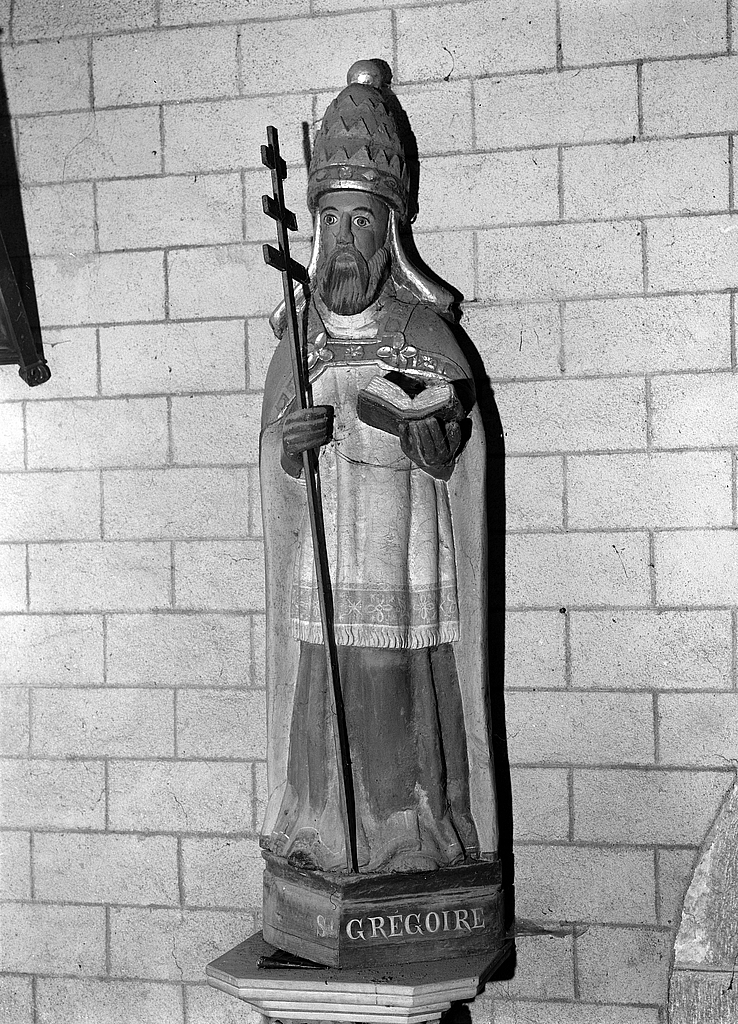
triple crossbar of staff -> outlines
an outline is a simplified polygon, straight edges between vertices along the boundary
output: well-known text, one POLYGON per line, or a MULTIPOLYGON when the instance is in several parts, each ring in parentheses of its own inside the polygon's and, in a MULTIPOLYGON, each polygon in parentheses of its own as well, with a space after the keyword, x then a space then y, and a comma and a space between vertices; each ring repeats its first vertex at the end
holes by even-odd
MULTIPOLYGON (((358 873, 356 815, 352 768, 333 623, 334 613, 319 478, 317 449, 303 451, 302 457, 315 564, 320 613, 327 664, 331 682, 331 704, 334 740, 338 765, 339 802, 344 831, 347 865, 350 871, 358 873)), ((294 213, 285 207, 283 183, 287 176, 286 163, 280 154, 277 128, 267 126, 268 144, 261 147, 261 161, 271 172, 273 196, 263 195, 262 200, 264 213, 276 222, 278 249, 265 243, 263 250, 265 262, 281 272, 289 338, 296 406, 300 410, 311 408, 313 403, 306 362, 306 348, 296 305, 294 283, 309 284, 308 270, 290 257, 288 232, 297 230, 297 221, 294 213)))

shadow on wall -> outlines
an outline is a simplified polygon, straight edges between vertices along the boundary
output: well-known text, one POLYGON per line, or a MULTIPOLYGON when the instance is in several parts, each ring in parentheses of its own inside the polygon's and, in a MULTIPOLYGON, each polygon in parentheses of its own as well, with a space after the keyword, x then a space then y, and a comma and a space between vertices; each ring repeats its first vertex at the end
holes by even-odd
POLYGON ((30 326, 37 353, 43 358, 43 350, 37 299, 33 278, 30 252, 22 203, 20 181, 13 140, 13 129, 0 54, 0 233, 10 258, 10 262, 30 326))

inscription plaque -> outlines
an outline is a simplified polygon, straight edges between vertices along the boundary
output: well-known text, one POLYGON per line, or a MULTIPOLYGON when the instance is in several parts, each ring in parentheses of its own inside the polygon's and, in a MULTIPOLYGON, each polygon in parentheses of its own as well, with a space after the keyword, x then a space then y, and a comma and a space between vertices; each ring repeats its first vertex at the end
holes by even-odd
POLYGON ((265 876, 265 904, 270 909, 264 923, 264 937, 270 944, 321 963, 351 967, 375 964, 408 963, 480 952, 499 946, 502 924, 502 899, 498 863, 486 860, 461 868, 419 873, 376 876, 333 876, 292 868, 280 859, 267 855, 268 870, 265 876))

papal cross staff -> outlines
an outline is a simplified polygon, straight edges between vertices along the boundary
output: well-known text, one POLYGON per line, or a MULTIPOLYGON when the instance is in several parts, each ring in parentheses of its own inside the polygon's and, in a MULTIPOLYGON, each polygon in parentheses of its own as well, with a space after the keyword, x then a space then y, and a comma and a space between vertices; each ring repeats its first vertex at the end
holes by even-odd
MULTIPOLYGON (((315 563, 320 612, 327 663, 331 680, 333 733, 338 764, 339 801, 344 829, 348 868, 354 873, 358 873, 355 802, 352 769, 333 622, 333 603, 319 481, 317 451, 312 449, 303 452, 303 473, 305 481, 315 563)), ((297 312, 294 290, 294 281, 305 285, 309 283, 307 270, 290 257, 288 230, 297 230, 296 215, 285 207, 283 181, 287 176, 286 164, 280 154, 277 128, 267 126, 268 144, 261 147, 261 162, 271 170, 273 196, 263 195, 263 211, 276 222, 279 249, 266 244, 262 247, 266 264, 281 271, 297 409, 305 409, 313 406, 306 362, 306 349, 297 312)))

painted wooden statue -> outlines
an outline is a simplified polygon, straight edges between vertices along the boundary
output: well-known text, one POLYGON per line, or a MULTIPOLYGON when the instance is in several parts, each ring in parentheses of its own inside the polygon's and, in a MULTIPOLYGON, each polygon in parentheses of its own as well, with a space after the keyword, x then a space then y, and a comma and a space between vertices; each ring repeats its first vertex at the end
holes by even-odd
POLYGON ((267 635, 269 723, 269 799, 261 842, 268 856, 300 871, 344 872, 348 861, 337 774, 340 770, 331 725, 331 702, 303 474, 302 451, 316 448, 333 604, 333 622, 352 768, 358 872, 363 875, 438 871, 494 858, 498 845, 493 771, 488 740, 484 440, 469 369, 450 328, 452 295, 413 266, 403 248, 401 230, 408 211, 409 172, 395 113, 397 105, 380 62, 359 61, 349 70, 348 85, 329 106, 315 141, 308 183, 308 205, 314 216, 314 242, 307 285, 298 291, 313 408, 296 410, 284 305, 271 318, 279 342, 266 381, 261 438, 261 476, 267 571, 267 635))

